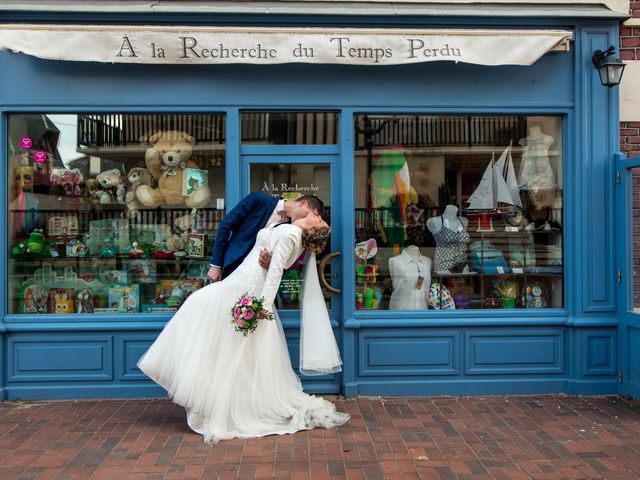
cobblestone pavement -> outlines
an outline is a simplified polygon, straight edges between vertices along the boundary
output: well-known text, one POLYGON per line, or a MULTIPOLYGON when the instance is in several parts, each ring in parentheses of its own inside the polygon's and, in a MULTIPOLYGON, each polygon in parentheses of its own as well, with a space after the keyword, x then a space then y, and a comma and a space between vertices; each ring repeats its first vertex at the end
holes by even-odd
POLYGON ((201 437, 188 430, 183 409, 164 399, 24 402, 0 402, 0 478, 4 480, 23 479, 93 480, 228 479, 426 479, 431 480, 470 479, 541 480, 564 479, 640 479, 640 403, 616 397, 581 397, 558 395, 536 396, 381 398, 334 399, 339 409, 351 413, 351 422, 337 429, 300 432, 292 435, 228 441, 213 445, 204 444, 201 437))

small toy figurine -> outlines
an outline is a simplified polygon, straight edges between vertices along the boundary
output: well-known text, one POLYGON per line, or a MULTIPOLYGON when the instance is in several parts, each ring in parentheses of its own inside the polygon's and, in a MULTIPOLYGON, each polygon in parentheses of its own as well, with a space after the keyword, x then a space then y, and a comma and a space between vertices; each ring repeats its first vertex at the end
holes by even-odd
POLYGON ((108 236, 103 236, 103 243, 102 247, 100 251, 100 255, 107 257, 112 257, 118 255, 118 247, 114 243, 113 237, 108 236))
POLYGON ((45 243, 44 240, 44 234, 42 229, 36 229, 31 232, 28 239, 24 242, 27 248, 27 252, 30 253, 41 254, 44 248, 45 243))
POLYGON ((94 313, 93 295, 92 290, 85 288, 78 293, 75 300, 77 313, 94 313))
POLYGON ((143 256, 145 254, 144 249, 140 248, 139 243, 134 241, 133 243, 132 241, 131 247, 127 249, 127 255, 130 257, 138 258, 143 256))
POLYGON ((168 307, 179 307, 183 302, 185 297, 185 293, 183 289, 179 287, 175 287, 172 289, 171 296, 168 298, 166 303, 168 307))

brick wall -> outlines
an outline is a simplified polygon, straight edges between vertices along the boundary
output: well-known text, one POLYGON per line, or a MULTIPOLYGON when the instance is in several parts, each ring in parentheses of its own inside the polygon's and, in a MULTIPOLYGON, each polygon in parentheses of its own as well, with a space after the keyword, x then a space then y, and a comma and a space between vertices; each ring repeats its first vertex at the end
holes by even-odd
POLYGON ((633 157, 640 156, 640 121, 633 122, 629 121, 620 123, 620 135, 621 151, 627 154, 628 157, 633 157))
MULTIPOLYGON (((623 25, 620 30, 620 58, 624 61, 640 61, 640 24, 634 19, 640 19, 640 1, 630 1, 630 14, 634 20, 631 25, 623 25)), ((626 153, 630 157, 640 156, 640 117, 631 121, 624 121, 620 123, 620 150, 626 153)))

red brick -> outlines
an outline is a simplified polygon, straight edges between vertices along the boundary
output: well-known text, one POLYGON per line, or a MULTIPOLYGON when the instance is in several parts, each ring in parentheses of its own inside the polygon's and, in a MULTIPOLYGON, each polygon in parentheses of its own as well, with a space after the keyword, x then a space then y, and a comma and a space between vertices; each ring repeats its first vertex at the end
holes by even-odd
POLYGON ((620 30, 619 35, 620 33, 620 37, 629 37, 633 35, 633 28, 631 27, 621 27, 620 30))
POLYGON ((631 49, 627 48, 625 49, 620 49, 620 59, 624 61, 627 60, 636 60, 636 53, 635 49, 631 49))
POLYGON ((639 134, 640 130, 638 129, 636 129, 622 128, 620 131, 621 136, 635 136, 639 134))
POLYGON ((625 138, 626 143, 631 144, 640 144, 640 136, 630 136, 625 138))
POLYGON ((622 38, 621 46, 625 48, 634 47, 640 47, 640 36, 638 37, 628 37, 622 38))
POLYGON ((628 121, 630 122, 626 122, 626 128, 640 128, 640 121, 628 121))

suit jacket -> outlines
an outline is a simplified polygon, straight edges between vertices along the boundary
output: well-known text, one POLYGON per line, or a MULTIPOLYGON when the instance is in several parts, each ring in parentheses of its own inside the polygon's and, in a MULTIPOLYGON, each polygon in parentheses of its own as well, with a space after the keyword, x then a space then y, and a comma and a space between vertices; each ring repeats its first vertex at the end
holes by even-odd
POLYGON ((253 192, 242 199, 225 217, 218 227, 210 263, 221 266, 223 278, 229 275, 240 265, 255 243, 258 231, 265 227, 279 200, 280 199, 260 192, 253 192))

